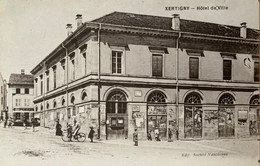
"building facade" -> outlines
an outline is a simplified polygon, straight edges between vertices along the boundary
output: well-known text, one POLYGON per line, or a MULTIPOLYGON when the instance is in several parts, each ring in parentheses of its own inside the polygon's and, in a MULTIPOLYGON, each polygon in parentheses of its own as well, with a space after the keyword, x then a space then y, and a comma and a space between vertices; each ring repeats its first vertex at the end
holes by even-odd
POLYGON ((7 87, 6 81, 2 76, 0 72, 0 121, 2 121, 6 119, 7 117, 7 92, 6 85, 7 87))
POLYGON ((71 24, 67 24, 68 37, 30 72, 34 75, 35 98, 34 103, 36 114, 41 120, 41 125, 53 128, 57 119, 64 125, 76 118, 81 125, 81 131, 88 133, 90 126, 94 127, 101 139, 119 139, 132 138, 132 134, 137 127, 141 139, 146 139, 148 131, 154 136, 154 130, 159 129, 161 139, 168 139, 171 132, 173 139, 205 139, 249 137, 259 133, 259 73, 258 30, 247 28, 246 23, 242 23, 239 27, 180 19, 179 14, 171 18, 127 13, 115 12, 90 22, 82 23, 82 15, 77 15, 77 28, 73 33, 71 24))
POLYGON ((29 74, 25 74, 25 70, 21 70, 21 74, 16 74, 12 73, 10 76, 8 86, 8 106, 9 110, 8 112, 9 116, 13 118, 14 122, 15 125, 20 123, 21 125, 25 118, 29 123, 34 115, 33 98, 34 98, 33 75, 29 74))

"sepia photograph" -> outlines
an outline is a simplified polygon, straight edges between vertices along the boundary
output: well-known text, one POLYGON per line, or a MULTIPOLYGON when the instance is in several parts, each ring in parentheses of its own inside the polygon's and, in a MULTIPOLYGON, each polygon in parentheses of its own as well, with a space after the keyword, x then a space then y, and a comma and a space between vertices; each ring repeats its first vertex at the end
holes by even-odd
POLYGON ((101 166, 223 166, 260 166, 260 122, 259 87, 259 0, 192 0, 70 0, 0 0, 0 166, 58 166, 82 166, 86 165, 101 166))

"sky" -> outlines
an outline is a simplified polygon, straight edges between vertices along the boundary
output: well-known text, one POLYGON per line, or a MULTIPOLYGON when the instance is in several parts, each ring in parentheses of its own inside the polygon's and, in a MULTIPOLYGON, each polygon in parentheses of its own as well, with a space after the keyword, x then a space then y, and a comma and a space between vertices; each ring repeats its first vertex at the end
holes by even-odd
POLYGON ((66 24, 71 23, 74 30, 76 26, 75 18, 76 14, 83 14, 83 22, 88 21, 101 17, 106 14, 116 11, 170 17, 174 14, 179 14, 182 19, 210 22, 229 25, 240 26, 240 23, 246 22, 249 28, 259 29, 259 4, 258 0, 171 0, 72 0, 0 0, 0 72, 3 76, 8 81, 11 73, 20 73, 21 69, 25 69, 25 73, 29 74, 32 69, 38 64, 66 38, 66 24), (200 6, 225 6, 225 10, 196 10, 200 6), (166 10, 166 7, 174 7, 180 9, 181 6, 189 7, 190 10, 166 10), (191 7, 196 9, 191 10, 191 7))

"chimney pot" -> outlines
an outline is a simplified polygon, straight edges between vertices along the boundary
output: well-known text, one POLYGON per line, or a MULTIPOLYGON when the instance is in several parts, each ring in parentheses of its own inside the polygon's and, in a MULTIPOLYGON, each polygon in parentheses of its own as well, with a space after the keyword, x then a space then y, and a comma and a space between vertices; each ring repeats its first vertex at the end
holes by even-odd
POLYGON ((77 14, 76 17, 77 24, 77 28, 81 26, 83 24, 82 21, 82 15, 81 14, 77 14))
POLYGON ((68 36, 72 34, 72 24, 67 24, 66 26, 67 32, 67 36, 68 36))
POLYGON ((25 69, 21 69, 21 74, 24 75, 25 73, 25 69))
POLYGON ((174 30, 180 30, 180 15, 178 14, 173 14, 172 23, 172 27, 170 27, 174 30))
POLYGON ((246 22, 242 22, 241 24, 240 33, 240 37, 245 38, 247 38, 247 24, 246 26, 247 23, 246 22))

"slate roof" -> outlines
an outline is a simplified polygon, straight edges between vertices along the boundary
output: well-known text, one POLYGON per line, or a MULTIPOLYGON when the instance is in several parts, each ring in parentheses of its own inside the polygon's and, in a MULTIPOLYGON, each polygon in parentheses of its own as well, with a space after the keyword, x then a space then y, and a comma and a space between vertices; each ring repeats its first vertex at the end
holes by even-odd
MULTIPOLYGON (((170 17, 154 16, 129 13, 118 12, 114 12, 99 18, 92 21, 93 22, 112 24, 126 26, 132 26, 137 27, 157 29, 166 30, 171 30, 172 18, 170 17)), ((180 19, 180 28, 182 32, 188 32, 204 34, 222 36, 235 37, 239 38, 240 36, 240 28, 239 26, 235 26, 225 25, 213 23, 203 22, 190 20, 180 19)), ((247 28, 247 38, 252 39, 258 39, 259 37, 259 30, 247 28)))
POLYGON ((13 84, 26 85, 33 85, 33 81, 34 79, 33 75, 29 74, 16 74, 12 73, 9 78, 9 84, 13 84))

